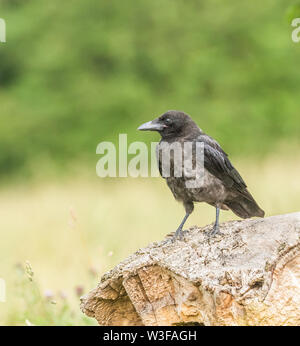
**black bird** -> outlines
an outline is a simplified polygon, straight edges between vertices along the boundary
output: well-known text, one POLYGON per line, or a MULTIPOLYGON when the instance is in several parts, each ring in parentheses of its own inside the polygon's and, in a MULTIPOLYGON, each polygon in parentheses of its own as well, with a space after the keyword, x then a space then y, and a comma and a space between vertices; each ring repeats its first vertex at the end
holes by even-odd
POLYGON ((186 214, 175 234, 173 240, 182 236, 182 229, 187 219, 194 209, 194 202, 206 202, 216 208, 216 218, 214 226, 209 235, 212 236, 219 233, 219 215, 220 209, 226 210, 231 209, 235 214, 244 219, 256 216, 260 217, 264 217, 264 212, 258 205, 247 189, 245 182, 229 160, 227 155, 213 138, 204 133, 188 115, 182 111, 170 110, 163 114, 159 117, 140 126, 137 130, 148 131, 157 131, 161 136, 161 140, 157 147, 157 155, 159 170, 162 177, 166 179, 167 184, 171 190, 176 200, 182 201, 185 208, 186 214), (198 143, 202 146, 204 154, 204 166, 202 180, 202 185, 193 187, 192 179, 195 179, 195 175, 191 175, 184 166, 187 159, 184 155, 184 149, 181 157, 175 156, 173 150, 170 156, 170 174, 164 175, 162 155, 166 143, 170 145, 178 142, 182 149, 187 142, 191 142, 193 150, 190 153, 192 163, 194 168, 198 158, 195 147, 198 143), (175 168, 176 164, 182 165, 182 172, 181 176, 175 175, 175 168), (191 182, 191 186, 187 187, 187 182, 191 182))

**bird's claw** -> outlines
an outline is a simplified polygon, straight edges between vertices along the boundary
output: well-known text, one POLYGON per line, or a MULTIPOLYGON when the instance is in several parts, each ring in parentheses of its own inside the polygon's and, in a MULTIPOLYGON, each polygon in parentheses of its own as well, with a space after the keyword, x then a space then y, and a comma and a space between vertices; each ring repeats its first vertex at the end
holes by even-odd
POLYGON ((183 238, 184 234, 188 231, 177 230, 174 235, 173 235, 162 242, 162 245, 164 245, 170 242, 173 243, 177 240, 183 240, 183 238))
POLYGON ((207 238, 209 238, 213 237, 218 234, 219 235, 224 235, 220 230, 218 225, 214 225, 213 229, 205 234, 209 237, 207 238))
POLYGON ((177 239, 182 240, 183 240, 184 234, 187 233, 187 230, 177 230, 172 238, 172 242, 175 242, 177 239))
POLYGON ((177 235, 176 233, 170 238, 171 242, 171 243, 175 243, 176 240, 179 239, 177 240, 182 240, 182 235, 181 234, 177 235))
POLYGON ((162 244, 160 245, 165 245, 170 242, 170 238, 169 237, 160 243, 162 244))

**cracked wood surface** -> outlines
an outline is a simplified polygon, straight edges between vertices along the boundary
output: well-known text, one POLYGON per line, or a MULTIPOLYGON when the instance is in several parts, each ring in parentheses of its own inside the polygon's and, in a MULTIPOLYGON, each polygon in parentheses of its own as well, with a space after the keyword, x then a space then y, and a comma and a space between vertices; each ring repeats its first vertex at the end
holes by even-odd
POLYGON ((251 219, 222 223, 220 229, 223 234, 210 239, 204 234, 212 225, 201 228, 193 227, 184 233, 184 238, 173 243, 156 242, 136 252, 103 276, 97 287, 81 299, 81 308, 84 313, 96 319, 100 325, 248 325, 300 325, 300 213, 274 216, 262 219, 251 219))

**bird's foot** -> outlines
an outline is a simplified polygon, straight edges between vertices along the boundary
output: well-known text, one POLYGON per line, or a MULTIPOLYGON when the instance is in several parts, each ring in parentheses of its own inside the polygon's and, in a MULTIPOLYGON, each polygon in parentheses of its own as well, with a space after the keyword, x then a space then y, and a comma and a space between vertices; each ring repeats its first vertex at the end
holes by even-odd
POLYGON ((161 245, 165 245, 169 243, 170 243, 172 238, 168 237, 163 241, 162 240, 161 245))
POLYGON ((185 233, 187 233, 187 230, 183 231, 182 229, 177 229, 177 230, 174 235, 170 238, 166 239, 163 243, 164 244, 170 241, 172 243, 174 243, 178 238, 178 240, 182 240, 185 233))
POLYGON ((166 239, 161 242, 161 245, 165 245, 174 243, 176 239, 176 235, 175 234, 173 235, 167 235, 166 239))
POLYGON ((177 239, 182 240, 183 240, 184 234, 188 233, 187 232, 187 230, 177 229, 177 230, 172 238, 172 242, 175 242, 177 239))
POLYGON ((225 235, 220 231, 219 227, 220 226, 215 224, 212 230, 206 233, 206 234, 209 238, 213 237, 218 234, 219 235, 225 235))
POLYGON ((160 243, 163 245, 164 245, 168 243, 174 243, 177 239, 179 240, 183 240, 184 235, 189 232, 187 231, 189 230, 183 230, 179 228, 176 231, 172 236, 168 235, 166 239, 160 243))

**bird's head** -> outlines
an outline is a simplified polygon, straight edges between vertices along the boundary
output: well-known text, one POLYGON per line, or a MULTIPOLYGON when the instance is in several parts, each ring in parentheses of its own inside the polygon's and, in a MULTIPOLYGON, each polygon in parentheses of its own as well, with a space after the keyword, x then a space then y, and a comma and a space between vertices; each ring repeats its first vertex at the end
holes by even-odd
POLYGON ((200 130, 191 117, 182 111, 171 110, 166 112, 157 118, 142 125, 137 129, 143 131, 156 131, 160 133, 163 139, 171 138, 172 137, 183 136, 200 131, 200 130))

